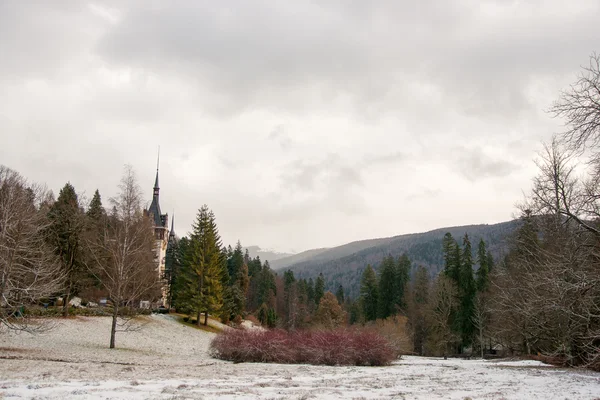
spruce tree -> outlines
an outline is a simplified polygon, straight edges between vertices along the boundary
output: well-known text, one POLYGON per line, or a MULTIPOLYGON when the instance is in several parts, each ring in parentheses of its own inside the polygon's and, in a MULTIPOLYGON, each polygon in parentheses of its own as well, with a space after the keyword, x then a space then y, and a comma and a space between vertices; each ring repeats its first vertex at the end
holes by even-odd
POLYGON ((339 304, 342 305, 345 303, 345 298, 343 286, 340 284, 337 289, 335 295, 337 299, 339 304))
POLYGON ((489 273, 488 258, 488 254, 486 250, 485 242, 481 239, 478 246, 478 260, 479 268, 476 273, 477 279, 477 291, 482 292, 486 291, 488 287, 489 281, 489 273))
POLYGON ((86 213, 87 217, 93 221, 97 222, 101 220, 106 214, 105 210, 103 207, 100 194, 98 190, 96 190, 89 205, 86 213))
POLYGON ((325 292, 324 290, 325 288, 325 282, 324 277, 322 273, 320 273, 315 282, 314 299, 316 305, 318 305, 325 292))
POLYGON ((457 275, 455 272, 454 255, 456 242, 452 236, 448 231, 444 236, 442 241, 444 261, 444 274, 450 278, 455 279, 457 275))
POLYGON ((367 267, 363 273, 361 281, 360 296, 363 314, 366 321, 371 321, 376 319, 378 314, 378 302, 379 298, 377 276, 371 265, 367 265, 367 267))
POLYGON ((460 321, 462 342, 465 347, 471 343, 474 330, 473 322, 474 300, 477 288, 473 275, 473 268, 472 247, 468 236, 466 233, 463 240, 463 251, 461 259, 459 282, 458 288, 459 288, 460 303, 459 318, 460 321))
POLYGON ((399 286, 397 268, 394 258, 390 254, 383 259, 380 269, 379 284, 378 313, 378 317, 384 319, 396 313, 396 307, 398 296, 398 284, 399 286))
POLYGON ((405 291, 409 283, 410 279, 410 272, 412 264, 410 259, 406 252, 399 257, 398 261, 396 281, 397 283, 397 289, 395 303, 398 308, 403 309, 406 307, 405 298, 405 291))
POLYGON ((213 213, 204 205, 198 212, 196 219, 192 226, 193 230, 185 259, 185 267, 183 271, 183 278, 186 283, 184 292, 185 294, 181 300, 185 306, 196 314, 197 318, 196 323, 200 326, 200 313, 205 312, 205 325, 207 324, 208 314, 218 312, 222 306, 223 296, 222 276, 225 272, 222 257, 220 238, 213 213))
POLYGON ((78 197, 73 186, 68 182, 61 190, 57 199, 51 207, 48 213, 48 218, 50 222, 48 237, 51 245, 55 248, 55 252, 59 256, 66 278, 63 301, 63 317, 68 315, 70 298, 81 288, 84 275, 84 269, 82 257, 83 225, 84 220, 79 204, 78 197))

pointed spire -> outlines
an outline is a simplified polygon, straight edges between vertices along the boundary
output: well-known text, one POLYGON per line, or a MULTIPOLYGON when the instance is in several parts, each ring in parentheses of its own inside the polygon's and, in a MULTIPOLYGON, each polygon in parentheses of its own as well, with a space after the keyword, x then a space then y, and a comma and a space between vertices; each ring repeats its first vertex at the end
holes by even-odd
POLYGON ((169 235, 171 237, 175 237, 174 226, 174 209, 173 212, 171 222, 171 227, 169 235))
POLYGON ((154 186, 155 192, 157 195, 156 190, 159 189, 159 171, 160 153, 160 145, 158 148, 157 165, 155 182, 154 186))

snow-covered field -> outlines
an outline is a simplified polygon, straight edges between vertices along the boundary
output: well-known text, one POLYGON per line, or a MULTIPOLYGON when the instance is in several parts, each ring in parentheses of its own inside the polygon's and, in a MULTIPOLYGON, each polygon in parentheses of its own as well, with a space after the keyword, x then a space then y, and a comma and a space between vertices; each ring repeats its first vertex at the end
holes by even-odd
POLYGON ((27 334, 3 334, 0 339, 0 398, 75 399, 240 399, 257 398, 280 399, 317 399, 321 398, 372 399, 390 398, 407 399, 600 399, 600 374, 582 370, 559 369, 531 361, 515 361, 447 360, 428 358, 406 357, 389 367, 340 367, 264 364, 235 364, 210 358, 206 350, 213 335, 181 324, 168 315, 154 315, 146 318, 147 324, 141 331, 117 333, 117 349, 108 349, 110 322, 108 318, 80 318, 57 321, 57 326, 48 333, 34 336, 27 334))

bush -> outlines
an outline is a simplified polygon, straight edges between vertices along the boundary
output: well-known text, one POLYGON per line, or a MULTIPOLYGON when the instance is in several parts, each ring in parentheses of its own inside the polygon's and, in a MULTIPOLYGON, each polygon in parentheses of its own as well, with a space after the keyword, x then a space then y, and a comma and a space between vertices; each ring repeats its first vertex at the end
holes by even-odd
POLYGON ((265 331, 237 329, 230 329, 224 331, 216 336, 211 343, 210 352, 213 357, 230 361, 241 362, 302 363, 317 365, 338 365, 379 366, 388 365, 397 358, 397 353, 385 338, 371 330, 355 330, 347 329, 287 332, 282 330, 269 330, 265 331))

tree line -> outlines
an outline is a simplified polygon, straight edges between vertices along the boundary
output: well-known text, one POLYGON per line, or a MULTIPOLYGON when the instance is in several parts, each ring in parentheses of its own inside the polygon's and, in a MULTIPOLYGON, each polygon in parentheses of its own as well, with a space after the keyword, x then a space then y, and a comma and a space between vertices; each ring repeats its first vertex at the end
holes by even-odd
MULTIPOLYGON (((115 334, 118 329, 117 320, 126 317, 139 307, 139 300, 155 301, 160 298, 160 278, 156 270, 153 226, 142 208, 142 193, 132 168, 127 166, 120 182, 118 194, 109 200, 110 208, 108 213, 103 206, 100 194, 97 190, 86 206, 70 182, 61 189, 57 198, 43 186, 29 182, 17 172, 5 166, 0 166, 0 327, 30 331, 43 329, 44 325, 26 323, 32 311, 29 307, 33 305, 48 305, 60 298, 62 302, 62 314, 67 317, 70 312, 70 300, 76 295, 96 300, 100 297, 106 297, 110 303, 111 324, 110 347, 115 347, 115 334)), ((129 329, 132 325, 123 324, 120 328, 129 329)))

